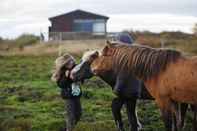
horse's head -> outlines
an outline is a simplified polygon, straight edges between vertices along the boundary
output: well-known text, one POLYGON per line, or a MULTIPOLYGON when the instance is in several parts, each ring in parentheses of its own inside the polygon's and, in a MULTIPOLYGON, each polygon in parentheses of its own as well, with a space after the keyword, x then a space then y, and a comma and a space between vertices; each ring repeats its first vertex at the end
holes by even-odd
POLYGON ((94 67, 96 71, 97 66, 99 68, 97 69, 107 70, 111 70, 112 68, 112 60, 113 54, 116 49, 116 47, 120 45, 120 44, 115 42, 111 42, 107 41, 107 43, 105 47, 100 51, 99 50, 99 54, 98 56, 93 62, 91 65, 93 70, 94 67))
POLYGON ((89 51, 85 53, 84 54, 81 60, 80 64, 79 64, 73 68, 72 72, 71 73, 71 78, 76 81, 78 81, 91 78, 92 76, 101 74, 102 73, 109 70, 110 69, 111 69, 110 61, 107 61, 109 60, 102 58, 104 57, 101 57, 98 51, 89 51))
POLYGON ((72 69, 70 77, 75 81, 80 81, 82 80, 91 78, 93 75, 92 70, 91 72, 91 67, 90 67, 93 61, 99 56, 99 52, 97 51, 87 51, 89 52, 85 52, 82 57, 80 63, 77 65, 72 69))
POLYGON ((102 75, 107 73, 108 72, 113 70, 112 67, 112 61, 111 57, 103 56, 99 56, 98 58, 93 61, 90 67, 91 67, 91 70, 93 74, 98 76, 99 75, 103 76, 102 75))
POLYGON ((75 65, 75 60, 72 56, 68 54, 65 54, 61 56, 56 59, 54 63, 54 70, 52 75, 51 80, 56 82, 60 80, 64 75, 65 77, 65 74, 67 70, 71 70, 75 65))

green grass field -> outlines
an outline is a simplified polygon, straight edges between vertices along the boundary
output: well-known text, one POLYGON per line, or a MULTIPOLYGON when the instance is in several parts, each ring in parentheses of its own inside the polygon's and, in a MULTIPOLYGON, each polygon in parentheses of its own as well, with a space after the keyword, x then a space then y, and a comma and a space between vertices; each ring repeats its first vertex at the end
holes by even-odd
MULTIPOLYGON (((0 131, 59 131, 64 125, 64 118, 65 114, 64 105, 64 100, 62 100, 59 94, 59 90, 55 83, 50 81, 51 71, 55 57, 56 56, 0 56, 0 68, 1 72, 0 77, 0 131)), ((111 111, 111 100, 115 97, 112 93, 111 88, 107 85, 101 80, 97 78, 92 78, 91 80, 84 82, 86 83, 82 86, 83 92, 82 100, 83 112, 82 118, 75 131, 114 131, 116 130, 111 111)), ((160 117, 159 111, 153 102, 149 101, 138 101, 138 115, 144 131, 157 131, 155 130, 164 131, 163 124, 160 117)), ((128 127, 126 113, 124 108, 123 115, 126 127, 128 127)), ((187 118, 191 119, 190 117, 187 118)))
MULTIPOLYGON (((69 52, 77 56, 81 56, 82 53, 88 49, 101 49, 105 44, 105 40, 87 40, 85 41, 66 41, 60 44, 55 43, 37 44, 29 46, 25 46, 23 50, 19 48, 14 44, 0 44, 0 131, 59 131, 65 126, 65 113, 64 100, 62 100, 59 93, 60 91, 56 85, 57 84, 50 81, 52 67, 57 53, 62 51, 69 52)), ((111 109, 111 101, 115 96, 112 92, 110 87, 100 79, 95 77, 87 81, 82 86, 83 94, 81 100, 83 108, 83 114, 81 120, 74 131, 117 131, 113 119, 111 109)), ((138 116, 143 127, 143 131, 164 131, 164 126, 158 109, 154 103, 154 101, 143 101, 139 100, 137 108, 138 112, 138 116)), ((188 35, 184 35, 179 38, 180 34, 172 33, 167 35, 165 47, 174 48, 185 52, 186 55, 192 55, 197 54, 197 37, 188 35)), ((143 36, 137 39, 137 42, 150 45, 154 47, 160 47, 160 35, 156 35, 151 35, 143 36)), ((184 131, 190 131, 191 125, 192 113, 187 113, 187 123, 184 131)), ((124 119, 125 126, 128 130, 128 123, 125 108, 122 112, 124 119)))

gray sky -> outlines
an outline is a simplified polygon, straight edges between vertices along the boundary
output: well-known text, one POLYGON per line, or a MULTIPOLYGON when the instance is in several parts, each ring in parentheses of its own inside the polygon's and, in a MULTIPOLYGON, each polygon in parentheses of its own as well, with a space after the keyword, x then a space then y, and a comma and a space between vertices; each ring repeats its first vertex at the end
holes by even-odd
POLYGON ((125 29, 145 30, 149 30, 157 32, 164 30, 179 30, 187 32, 191 32, 191 29, 194 23, 197 23, 197 0, 116 0, 118 1, 112 0, 38 0, 0 0, 0 36, 7 37, 15 37, 25 32, 30 33, 34 33, 39 34, 40 30, 46 32, 47 32, 47 28, 50 24, 47 17, 49 17, 68 12, 74 10, 78 8, 89 11, 106 15, 111 17, 108 24, 108 31, 119 31, 125 29))

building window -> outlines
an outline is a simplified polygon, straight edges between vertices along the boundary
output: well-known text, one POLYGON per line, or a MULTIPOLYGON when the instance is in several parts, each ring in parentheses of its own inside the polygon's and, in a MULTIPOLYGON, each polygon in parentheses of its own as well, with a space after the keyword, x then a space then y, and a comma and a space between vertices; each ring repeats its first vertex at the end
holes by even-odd
POLYGON ((73 29, 74 32, 92 32, 93 30, 93 20, 74 20, 73 29))

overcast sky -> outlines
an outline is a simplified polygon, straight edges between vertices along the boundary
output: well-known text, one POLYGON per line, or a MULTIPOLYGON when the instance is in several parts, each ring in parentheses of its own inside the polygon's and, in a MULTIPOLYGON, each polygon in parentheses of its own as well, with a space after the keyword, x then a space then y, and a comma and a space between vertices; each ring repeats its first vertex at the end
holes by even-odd
POLYGON ((30 33, 39 34, 40 31, 47 32, 48 28, 47 28, 50 24, 47 17, 50 17, 71 11, 79 8, 84 10, 109 16, 110 18, 108 24, 108 31, 120 31, 124 29, 144 30, 148 30, 158 32, 165 30, 169 30, 174 31, 180 30, 186 32, 191 33, 191 29, 195 22, 197 24, 197 0, 116 0, 118 1, 112 0, 38 0, 0 0, 0 36, 12 38, 17 36, 23 33, 30 33))

